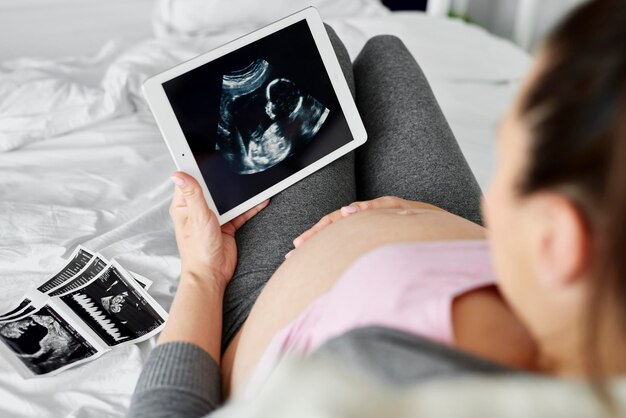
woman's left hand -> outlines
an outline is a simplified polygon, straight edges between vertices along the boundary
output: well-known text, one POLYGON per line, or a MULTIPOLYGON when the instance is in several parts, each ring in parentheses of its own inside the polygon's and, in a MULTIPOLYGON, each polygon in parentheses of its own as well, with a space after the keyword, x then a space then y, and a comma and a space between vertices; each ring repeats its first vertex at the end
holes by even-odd
POLYGON ((443 210, 435 206, 425 203, 408 200, 393 196, 385 196, 371 200, 354 202, 335 211, 323 217, 312 227, 293 240, 294 248, 297 248, 322 229, 331 224, 343 218, 366 210, 385 209, 420 209, 443 210))
POLYGON ((176 238, 181 259, 181 276, 190 276, 200 280, 215 280, 220 287, 225 287, 232 277, 237 263, 237 251, 235 239, 235 232, 246 222, 267 206, 269 200, 265 201, 220 227, 217 216, 208 206, 199 183, 191 176, 183 172, 174 172, 171 179, 177 185, 170 209, 170 214, 173 220, 176 238))

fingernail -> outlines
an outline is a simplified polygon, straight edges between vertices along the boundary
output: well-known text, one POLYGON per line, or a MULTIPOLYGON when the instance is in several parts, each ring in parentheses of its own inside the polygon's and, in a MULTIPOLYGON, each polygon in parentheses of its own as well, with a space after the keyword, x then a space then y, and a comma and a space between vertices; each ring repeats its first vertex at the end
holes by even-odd
POLYGON ((349 214, 353 214, 357 212, 358 210, 359 209, 355 206, 349 205, 351 206, 345 206, 341 208, 342 211, 349 214))
POLYGON ((292 241, 294 242, 292 242, 294 246, 297 246, 300 241, 300 239, 298 236, 297 238, 292 241))
POLYGON ((185 184, 186 183, 184 179, 177 176, 171 176, 170 178, 175 185, 179 187, 183 187, 185 184))
POLYGON ((293 250, 289 251, 289 252, 285 254, 285 259, 289 258, 292 254, 294 250, 293 250))

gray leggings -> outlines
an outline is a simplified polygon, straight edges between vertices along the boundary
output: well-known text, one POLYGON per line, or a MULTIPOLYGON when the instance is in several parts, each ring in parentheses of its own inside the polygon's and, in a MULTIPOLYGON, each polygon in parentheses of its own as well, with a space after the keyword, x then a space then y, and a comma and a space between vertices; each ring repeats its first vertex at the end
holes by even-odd
POLYGON ((399 196, 406 199, 430 203, 475 222, 481 223, 480 206, 480 189, 459 147, 422 71, 400 39, 390 35, 375 36, 369 40, 352 65, 344 45, 328 25, 327 31, 368 133, 368 140, 364 145, 304 179, 272 198, 269 205, 240 229, 236 237, 239 255, 237 268, 225 294, 224 303, 222 351, 224 351, 247 317, 260 292, 270 277, 284 260, 284 255, 293 247, 292 240, 309 228, 323 216, 356 200, 368 200, 385 195, 399 196))

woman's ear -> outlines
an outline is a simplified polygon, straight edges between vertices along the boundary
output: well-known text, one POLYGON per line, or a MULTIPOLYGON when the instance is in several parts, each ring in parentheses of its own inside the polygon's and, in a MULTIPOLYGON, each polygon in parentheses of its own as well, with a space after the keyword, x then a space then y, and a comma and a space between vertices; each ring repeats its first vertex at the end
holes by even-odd
POLYGON ((589 264, 590 235, 584 215, 577 205, 563 195, 555 192, 542 192, 530 198, 534 201, 530 205, 533 212, 531 219, 535 220, 536 224, 531 226, 531 236, 534 241, 534 247, 533 261, 535 273, 539 286, 547 290, 569 286, 583 279, 589 264))

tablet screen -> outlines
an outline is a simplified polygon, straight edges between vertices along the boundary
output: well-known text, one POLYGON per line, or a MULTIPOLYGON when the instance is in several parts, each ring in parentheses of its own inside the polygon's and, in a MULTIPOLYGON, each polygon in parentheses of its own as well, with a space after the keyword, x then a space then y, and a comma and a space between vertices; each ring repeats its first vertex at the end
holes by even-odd
POLYGON ((202 174, 219 213, 223 214, 351 141, 353 138, 306 20, 298 22, 170 80, 162 84, 164 90, 202 174))

